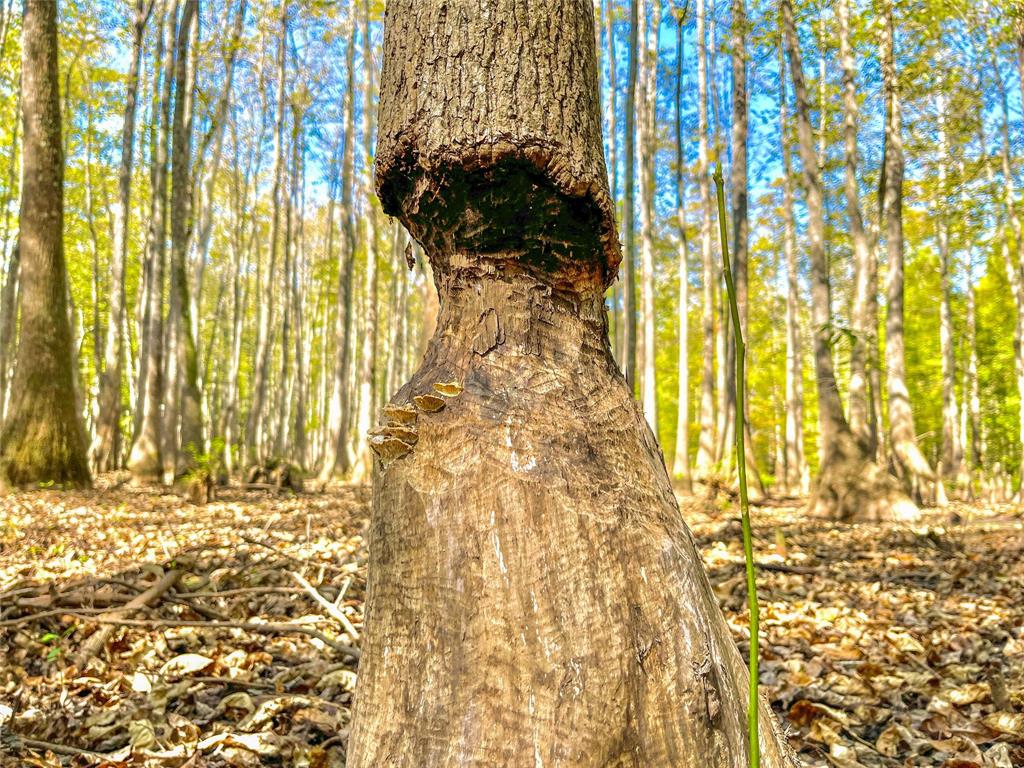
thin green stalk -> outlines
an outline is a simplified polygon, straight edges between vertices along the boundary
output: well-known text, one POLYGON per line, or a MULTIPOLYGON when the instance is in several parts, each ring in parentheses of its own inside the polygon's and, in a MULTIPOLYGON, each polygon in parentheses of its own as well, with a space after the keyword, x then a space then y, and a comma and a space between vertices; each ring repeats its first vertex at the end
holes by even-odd
POLYGON ((720 161, 718 159, 713 177, 716 185, 719 226, 723 267, 734 332, 735 356, 736 409, 735 418, 735 448, 740 497, 742 536, 746 571, 750 620, 748 727, 750 760, 750 768, 760 768, 759 729, 759 613, 747 484, 745 446, 745 408, 746 398, 745 375, 745 345, 742 330, 729 251, 724 194, 724 183, 720 161))

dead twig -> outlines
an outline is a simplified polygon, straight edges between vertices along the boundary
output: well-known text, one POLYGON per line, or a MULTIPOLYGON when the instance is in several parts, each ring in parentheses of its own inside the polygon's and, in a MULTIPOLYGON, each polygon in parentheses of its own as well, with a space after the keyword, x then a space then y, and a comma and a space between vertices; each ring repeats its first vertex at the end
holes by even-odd
POLYGON ((66 613, 88 623, 157 628, 164 627, 194 627, 210 629, 227 628, 262 634, 278 634, 297 633, 304 634, 319 640, 333 649, 354 659, 358 659, 362 656, 360 650, 332 639, 316 629, 304 625, 285 623, 269 623, 265 624, 244 622, 175 620, 157 619, 131 619, 102 616, 89 616, 70 611, 66 613))
POLYGON ((146 590, 135 597, 123 607, 97 617, 84 617, 91 621, 106 625, 102 627, 84 642, 75 656, 76 663, 81 667, 90 659, 101 651, 113 633, 116 625, 124 621, 122 617, 126 614, 130 615, 139 609, 149 606, 160 598, 177 583, 182 574, 181 570, 169 570, 146 590))
POLYGON ((315 587, 300 574, 296 572, 290 572, 290 574, 300 585, 329 615, 337 620, 349 635, 353 641, 359 640, 359 633, 351 622, 341 609, 333 604, 323 597, 315 587))

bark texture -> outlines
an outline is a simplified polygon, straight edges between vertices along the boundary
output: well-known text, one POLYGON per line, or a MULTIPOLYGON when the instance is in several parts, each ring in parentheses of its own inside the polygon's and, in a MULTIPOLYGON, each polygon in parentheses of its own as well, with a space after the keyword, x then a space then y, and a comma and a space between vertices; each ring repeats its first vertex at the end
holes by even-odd
POLYGON ((77 408, 72 365, 72 339, 67 306, 68 286, 63 247, 63 187, 64 169, 59 92, 57 13, 56 3, 27 1, 24 5, 22 28, 22 56, 23 174, 19 240, 21 295, 21 317, 9 415, 0 438, 0 485, 25 486, 51 481, 65 487, 87 487, 90 483, 84 431, 77 408))
MULTIPOLYGON (((592 6, 589 0, 529 2, 518 0, 395 0, 386 7, 377 184, 385 212, 397 215, 426 248, 442 298, 438 324, 421 367, 393 399, 372 439, 379 455, 374 493, 366 636, 348 758, 349 766, 746 766, 746 673, 679 513, 659 448, 610 353, 603 299, 618 257, 600 140, 592 6), (430 137, 443 126, 447 140, 433 145, 430 137)), ((765 766, 793 765, 766 704, 761 738, 765 766)))

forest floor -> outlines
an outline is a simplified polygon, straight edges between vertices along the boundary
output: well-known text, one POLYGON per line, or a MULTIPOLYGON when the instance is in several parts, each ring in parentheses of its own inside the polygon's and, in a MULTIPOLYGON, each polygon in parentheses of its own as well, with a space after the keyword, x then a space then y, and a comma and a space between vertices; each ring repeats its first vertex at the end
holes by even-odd
MULTIPOLYGON (((0 498, 0 766, 342 766, 357 664, 345 648, 362 627, 369 489, 341 486, 323 494, 280 494, 224 488, 217 501, 199 508, 166 491, 132 489, 108 476, 90 493, 31 492, 0 498)), ((831 525, 805 519, 793 502, 754 510, 763 628, 762 678, 766 694, 787 721, 793 746, 807 766, 924 766, 1013 768, 1024 765, 1024 520, 1019 509, 961 506, 929 513, 919 525, 831 525)), ((746 599, 738 517, 728 504, 686 499, 683 506, 718 596, 741 648, 746 652, 746 599)))

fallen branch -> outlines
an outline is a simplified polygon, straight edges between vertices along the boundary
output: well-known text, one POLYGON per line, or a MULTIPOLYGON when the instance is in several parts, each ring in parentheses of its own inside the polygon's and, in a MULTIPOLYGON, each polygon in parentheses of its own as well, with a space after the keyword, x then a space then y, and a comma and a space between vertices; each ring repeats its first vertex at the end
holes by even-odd
POLYGON ((278 634, 297 633, 304 634, 319 640, 333 649, 354 659, 362 657, 359 649, 343 644, 312 628, 304 625, 285 623, 269 623, 265 624, 244 622, 176 620, 154 619, 122 619, 104 616, 90 616, 68 611, 67 614, 87 623, 95 623, 126 626, 153 627, 193 627, 211 629, 225 628, 236 629, 262 634, 278 634))
POLYGON ((359 640, 359 633, 341 609, 324 598, 315 587, 300 574, 296 572, 290 572, 290 574, 301 586, 329 615, 337 620, 349 635, 353 641, 359 640))
MULTIPOLYGON (((84 642, 74 657, 77 664, 81 667, 102 650, 112 635, 116 625, 124 621, 123 616, 129 615, 142 608, 149 606, 160 598, 177 583, 182 574, 181 570, 169 570, 150 587, 135 597, 123 607, 96 617, 83 617, 93 622, 108 625, 102 627, 84 642)), ((72 613, 71 615, 80 616, 80 614, 72 613)))

